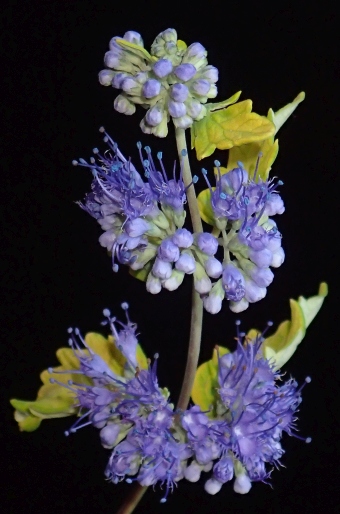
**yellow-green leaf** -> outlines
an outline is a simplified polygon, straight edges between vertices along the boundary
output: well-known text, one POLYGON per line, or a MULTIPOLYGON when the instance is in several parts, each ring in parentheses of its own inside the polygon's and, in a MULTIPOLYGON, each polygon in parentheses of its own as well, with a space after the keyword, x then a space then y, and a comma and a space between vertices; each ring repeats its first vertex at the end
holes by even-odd
POLYGON ((301 92, 292 102, 275 112, 270 108, 268 112, 267 119, 275 125, 275 132, 268 138, 262 141, 258 141, 248 144, 231 148, 229 152, 227 169, 220 172, 223 174, 238 166, 238 161, 242 162, 250 177, 252 177, 254 173, 258 157, 261 151, 262 155, 260 159, 257 174, 257 176, 266 181, 273 163, 278 155, 278 139, 274 140, 274 136, 297 107, 305 98, 305 93, 301 92))
MULTIPOLYGON (((212 359, 202 364, 197 368, 192 391, 191 396, 194 403, 200 406, 202 410, 208 410, 214 407, 217 398, 218 378, 218 362, 217 351, 215 348, 214 350, 212 359)), ((220 346, 218 349, 220 356, 221 356, 229 352, 229 350, 220 346)))
POLYGON ((132 43, 121 38, 118 38, 114 41, 125 50, 129 51, 135 55, 150 62, 157 60, 157 58, 151 56, 148 51, 139 45, 132 43))
POLYGON ((214 225, 214 220, 215 218, 211 203, 211 193, 209 189, 207 189, 200 192, 197 198, 197 201, 200 214, 202 220, 211 225, 214 225))
POLYGON ((266 118, 255 113, 251 112, 252 104, 251 100, 247 100, 234 104, 227 108, 208 113, 203 119, 194 123, 194 145, 196 150, 197 158, 200 160, 212 154, 216 148, 224 150, 237 146, 256 141, 260 141, 269 137, 274 134, 275 128, 273 124, 266 118))
POLYGON ((319 311, 328 292, 327 284, 321 283, 319 289, 319 294, 308 299, 301 296, 298 301, 290 300, 291 314, 291 320, 287 320, 281 323, 275 333, 271 336, 265 339, 263 344, 264 354, 267 359, 272 359, 275 363, 275 368, 279 369, 287 362, 294 353, 305 335, 306 329, 319 311))
POLYGON ((275 126, 275 135, 278 131, 291 115, 295 110, 300 103, 305 99, 305 92, 300 92, 294 100, 290 103, 275 112, 271 108, 268 113, 268 118, 271 119, 275 126))

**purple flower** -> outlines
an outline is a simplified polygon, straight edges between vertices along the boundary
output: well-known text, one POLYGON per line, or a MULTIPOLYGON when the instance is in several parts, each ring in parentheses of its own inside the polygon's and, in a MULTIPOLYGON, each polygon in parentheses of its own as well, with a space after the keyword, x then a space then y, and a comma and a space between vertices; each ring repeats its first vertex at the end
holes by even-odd
POLYGON ((222 276, 222 283, 225 290, 226 298, 235 302, 240 301, 244 297, 245 293, 245 281, 244 277, 242 273, 233 263, 228 263, 224 268, 222 276))

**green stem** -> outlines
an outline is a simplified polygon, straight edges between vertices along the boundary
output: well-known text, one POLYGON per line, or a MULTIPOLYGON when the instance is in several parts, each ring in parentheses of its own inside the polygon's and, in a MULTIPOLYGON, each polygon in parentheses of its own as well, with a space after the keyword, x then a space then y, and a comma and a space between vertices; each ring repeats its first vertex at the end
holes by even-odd
POLYGON ((132 487, 132 491, 116 513, 117 514, 131 514, 141 499, 148 488, 137 483, 135 483, 132 487))
MULTIPOLYGON (((183 160, 183 180, 186 187, 188 187, 192 182, 192 177, 188 155, 187 148, 185 133, 186 130, 177 128, 176 131, 176 139, 178 154, 181 161, 183 160), (186 151, 186 155, 182 156, 182 150, 186 151)), ((188 189, 186 193, 191 218, 194 232, 203 232, 203 229, 196 196, 195 191, 193 183, 188 189)))
MULTIPOLYGON (((192 302, 191 323, 188 350, 186 366, 183 382, 177 406, 178 409, 185 410, 189 402, 196 372, 199 357, 201 338, 203 314, 203 303, 199 295, 195 290, 193 284, 192 297, 192 302)), ((192 177, 188 155, 185 133, 185 129, 176 128, 176 140, 179 157, 183 160, 183 182, 187 188, 192 182, 192 177), (181 156, 184 149, 185 156, 181 156)), ((187 198, 194 233, 203 232, 202 222, 200 216, 194 185, 192 184, 187 191, 187 198)))

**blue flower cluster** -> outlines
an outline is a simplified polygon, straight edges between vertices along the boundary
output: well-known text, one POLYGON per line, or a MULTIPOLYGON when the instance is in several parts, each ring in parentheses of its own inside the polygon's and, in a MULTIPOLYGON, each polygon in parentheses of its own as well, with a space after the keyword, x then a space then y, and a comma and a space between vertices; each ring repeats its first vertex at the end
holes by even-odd
POLYGON ((212 313, 216 313, 221 309, 222 299, 227 298, 230 302, 231 310, 238 313, 246 309, 249 304, 261 300, 266 294, 267 288, 273 280, 274 276, 270 267, 277 268, 283 263, 285 255, 281 245, 281 235, 272 216, 283 213, 285 209, 281 196, 277 192, 275 188, 283 183, 271 178, 266 181, 256 177, 256 170, 253 178, 249 178, 241 162, 238 167, 222 175, 220 169, 220 162, 214 161, 217 168, 216 187, 212 188, 207 176, 207 170, 202 170, 210 190, 211 204, 215 226, 222 232, 223 238, 221 243, 224 249, 223 267, 220 279, 214 284, 210 293, 204 297, 205 308, 212 313))
POLYGON ((196 288, 200 294, 207 294, 211 288, 211 282, 204 268, 214 277, 219 263, 213 256, 218 248, 217 238, 208 233, 203 233, 196 236, 183 227, 186 215, 184 207, 186 200, 186 188, 182 179, 182 169, 177 179, 174 166, 173 178, 169 179, 164 168, 161 153, 157 153, 158 167, 153 159, 150 148, 145 146, 147 159, 143 158, 141 144, 137 143, 144 172, 145 182, 131 162, 122 155, 117 146, 103 129, 105 135, 104 140, 109 145, 109 151, 101 155, 97 149, 93 149, 97 159, 92 157, 89 164, 82 158, 72 164, 90 168, 93 174, 92 191, 86 197, 83 203, 78 201, 79 206, 96 219, 104 231, 98 242, 111 253, 113 270, 118 271, 118 263, 125 264, 135 271, 147 269, 146 289, 155 295, 160 292, 162 287, 171 290, 177 289, 183 281, 185 274, 193 274, 196 288))
POLYGON ((187 48, 183 41, 178 41, 175 29, 167 29, 157 36, 151 47, 151 55, 144 51, 144 45, 141 35, 134 31, 128 31, 122 38, 116 37, 112 38, 109 45, 110 49, 105 55, 104 62, 109 69, 102 70, 99 74, 99 80, 102 85, 111 86, 122 91, 115 100, 114 107, 117 111, 129 115, 134 113, 138 104, 144 107, 147 112, 140 125, 143 132, 165 138, 168 132, 167 124, 172 117, 175 126, 184 129, 190 127, 194 121, 202 119, 206 114, 206 109, 204 105, 208 99, 215 98, 217 94, 216 83, 218 79, 218 70, 214 67, 207 64, 207 50, 199 43, 194 43, 187 48))
MULTIPOLYGON (((183 412, 176 412, 169 400, 169 392, 159 387, 156 372, 158 354, 152 365, 149 360, 148 369, 138 369, 136 357, 137 340, 135 324, 130 321, 127 313, 127 324, 118 322, 106 308, 104 313, 111 328, 115 343, 126 359, 124 376, 117 376, 103 360, 89 348, 77 329, 69 329, 70 337, 69 342, 80 364, 80 371, 71 371, 89 377, 92 385, 84 385, 80 379, 78 383, 61 384, 73 392, 80 416, 66 434, 73 433, 84 426, 91 424, 99 429, 102 445, 112 451, 105 473, 106 477, 115 484, 124 479, 129 482, 135 480, 144 486, 159 484, 165 487, 164 502, 179 480, 197 481, 202 471, 212 471, 212 476, 206 481, 205 488, 208 493, 216 494, 223 484, 235 477, 234 490, 240 493, 248 493, 252 481, 267 481, 271 473, 266 468, 267 464, 277 467, 284 452, 281 445, 282 432, 298 437, 294 433, 297 409, 301 401, 301 388, 292 378, 278 387, 276 381, 282 377, 263 356, 261 349, 263 334, 250 341, 238 332, 236 351, 219 356, 216 383, 218 394, 210 412, 204 412, 196 405, 183 412)), ((122 304, 126 313, 129 305, 122 304)), ((50 368, 51 373, 59 372, 50 368)), ((311 382, 308 376, 305 383, 311 382)))
POLYGON ((223 233, 220 239, 207 232, 193 234, 183 226, 185 221, 186 188, 182 179, 182 162, 178 178, 174 165, 173 178, 168 177, 162 161, 162 152, 158 153, 156 162, 149 147, 145 147, 146 159, 140 143, 137 144, 144 173, 144 180, 131 161, 125 158, 105 130, 101 129, 109 149, 102 155, 96 147, 94 153, 98 159, 92 157, 89 164, 82 158, 72 164, 90 168, 93 174, 92 190, 79 205, 98 221, 104 231, 98 242, 111 253, 113 270, 117 271, 120 264, 128 265, 133 271, 144 270, 146 275, 146 289, 153 294, 157 294, 164 288, 170 291, 177 289, 183 282, 185 275, 193 275, 195 288, 202 297, 206 310, 213 314, 219 312, 226 297, 233 312, 240 312, 246 309, 250 303, 263 299, 274 276, 270 268, 280 266, 284 260, 284 252, 281 246, 281 236, 271 216, 284 212, 283 201, 275 189, 282 182, 271 179, 266 181, 250 179, 245 169, 241 166, 221 175, 218 161, 218 174, 216 178, 216 188, 212 188, 204 170, 204 175, 211 191, 211 204, 215 218, 215 225, 223 233), (222 263, 217 254, 219 247, 223 247, 224 255, 222 263))

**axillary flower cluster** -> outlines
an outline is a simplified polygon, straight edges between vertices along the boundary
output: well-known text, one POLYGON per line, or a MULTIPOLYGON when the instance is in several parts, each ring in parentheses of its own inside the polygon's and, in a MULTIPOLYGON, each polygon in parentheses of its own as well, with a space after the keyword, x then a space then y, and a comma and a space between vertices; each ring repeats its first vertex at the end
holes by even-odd
POLYGON ((197 482, 203 473, 208 473, 204 488, 208 494, 217 494, 225 483, 233 480, 234 491, 243 494, 249 491, 254 480, 268 483, 273 469, 280 466, 283 454, 282 437, 285 433, 309 443, 311 438, 298 436, 296 424, 302 389, 311 379, 299 386, 293 378, 284 381, 280 369, 294 353, 327 295, 327 285, 322 283, 316 296, 290 301, 291 319, 281 323, 274 334, 266 336, 272 322, 261 332, 253 329, 247 334, 240 331, 240 320, 236 321, 236 348, 215 347, 211 360, 198 366, 202 327, 203 307, 212 315, 221 311, 225 299, 231 311, 238 314, 265 297, 274 276, 272 269, 281 266, 285 258, 281 235, 273 218, 285 211, 279 191, 284 182, 268 176, 278 151, 276 133, 304 98, 304 92, 275 113, 271 108, 265 117, 252 112, 251 100, 238 102, 240 91, 223 102, 209 103, 217 94, 218 69, 208 64, 207 52, 199 42, 188 46, 178 38, 175 29, 167 29, 156 37, 149 54, 140 35, 133 31, 112 39, 104 60, 108 68, 99 73, 100 84, 122 90, 113 103, 117 111, 131 116, 139 105, 147 111, 140 124, 143 133, 166 137, 170 120, 174 123, 178 156, 171 171, 165 169, 162 153, 153 154, 151 148, 138 141, 139 162, 134 164, 121 153, 117 144, 104 128, 100 129, 107 147, 105 151, 94 148, 92 158, 74 160, 73 165, 88 168, 93 174, 91 190, 78 205, 98 222, 102 231, 98 241, 110 254, 114 273, 122 265, 129 266, 131 275, 145 282, 147 291, 154 294, 178 289, 187 274, 193 277, 192 317, 187 364, 180 397, 176 406, 171 402, 169 390, 159 386, 157 374, 158 353, 148 360, 137 341, 137 325, 130 321, 128 303, 122 303, 127 322, 117 321, 106 308, 103 312, 111 333, 107 338, 92 332, 83 337, 78 329, 69 329, 69 348, 60 348, 56 353, 61 366, 50 368, 41 374, 43 384, 35 401, 11 400, 21 430, 34 431, 43 419, 75 415, 77 419, 67 432, 68 436, 89 424, 100 430, 101 445, 112 451, 105 471, 106 478, 115 484, 121 481, 136 482, 143 487, 159 484, 164 492, 160 501, 164 503, 180 479, 197 482), (196 198, 195 187, 199 177, 191 174, 185 131, 189 126, 198 161, 212 155, 216 148, 230 151, 224 165, 215 159, 212 172, 202 167, 198 175, 207 186, 196 198), (191 225, 185 218, 189 206, 191 225))

